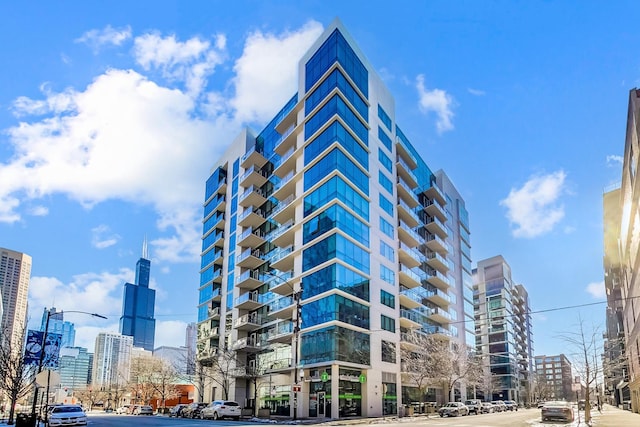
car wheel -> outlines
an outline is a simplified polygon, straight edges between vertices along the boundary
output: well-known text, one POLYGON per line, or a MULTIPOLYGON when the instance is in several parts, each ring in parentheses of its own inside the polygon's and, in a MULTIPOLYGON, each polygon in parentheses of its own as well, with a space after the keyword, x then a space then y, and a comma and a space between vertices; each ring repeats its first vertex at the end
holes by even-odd
POLYGON ((205 417, 203 413, 201 411, 199 418, 203 420, 205 419, 205 417))
POLYGON ((219 418, 219 416, 217 412, 214 412, 213 417, 214 420, 218 420, 219 418))
POLYGON ((442 413, 439 415, 442 417, 444 417, 444 414, 442 413))

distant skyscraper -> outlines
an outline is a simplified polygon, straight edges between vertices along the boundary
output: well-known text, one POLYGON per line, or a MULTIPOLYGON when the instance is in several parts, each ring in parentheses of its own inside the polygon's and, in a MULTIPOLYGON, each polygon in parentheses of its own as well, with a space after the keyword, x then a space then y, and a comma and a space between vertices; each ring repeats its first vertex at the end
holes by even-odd
POLYGON ((2 298, 2 309, 1 328, 2 334, 6 333, 10 337, 11 341, 17 343, 24 336, 27 320, 27 304, 28 290, 30 281, 32 258, 28 255, 8 249, 0 248, 0 294, 2 298))
POLYGON ((195 374, 196 349, 197 335, 197 327, 195 321, 187 325, 186 329, 185 346, 187 350, 187 365, 186 372, 189 376, 195 374))
POLYGON ((153 351, 153 356, 166 362, 167 364, 175 369, 177 373, 182 374, 187 374, 188 361, 187 358, 188 352, 186 347, 179 347, 161 346, 153 351))
POLYGON ((136 265, 136 269, 135 284, 125 283, 124 288, 123 306, 122 315, 120 319, 120 332, 124 335, 133 336, 133 346, 143 348, 149 351, 153 351, 154 347, 155 327, 154 310, 155 306, 155 290, 149 288, 150 270, 150 262, 148 255, 146 238, 143 245, 143 253, 136 265))
POLYGON ((93 359, 93 354, 87 352, 87 348, 77 347, 63 347, 60 351, 60 360, 59 364, 60 382, 62 388, 68 388, 72 390, 77 390, 85 388, 91 383, 93 359))
POLYGON ((62 312, 58 312, 54 306, 48 310, 44 307, 40 330, 44 332, 47 318, 47 314, 50 310, 51 314, 49 320, 48 333, 62 334, 61 347, 73 347, 75 344, 75 331, 74 324, 63 319, 64 313, 62 312))
POLYGON ((120 385, 124 385, 128 383, 130 376, 131 352, 132 354, 133 341, 133 337, 114 333, 99 333, 96 338, 92 372, 92 383, 93 387, 120 385))

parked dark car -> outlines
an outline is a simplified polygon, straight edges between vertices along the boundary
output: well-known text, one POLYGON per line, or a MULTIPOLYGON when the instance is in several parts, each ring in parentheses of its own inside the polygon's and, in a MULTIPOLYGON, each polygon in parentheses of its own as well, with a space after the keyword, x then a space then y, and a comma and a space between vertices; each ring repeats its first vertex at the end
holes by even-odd
POLYGON ((169 413, 169 417, 180 417, 182 410, 189 404, 178 404, 170 408, 169 413))
POLYGON ((543 422, 549 420, 561 420, 565 422, 574 422, 574 412, 571 404, 567 402, 563 401, 551 401, 545 403, 541 410, 541 417, 543 422))
POLYGON ((179 415, 183 418, 200 418, 200 413, 203 408, 207 406, 207 403, 196 403, 194 402, 183 408, 179 415))
POLYGON ((464 404, 468 407, 468 410, 469 414, 474 413, 472 414, 478 415, 481 411, 481 401, 477 399, 468 399, 470 400, 465 400, 464 404))
POLYGON ((506 409, 512 411, 517 411, 518 409, 518 405, 515 401, 511 400, 510 400, 503 401, 507 407, 506 409))

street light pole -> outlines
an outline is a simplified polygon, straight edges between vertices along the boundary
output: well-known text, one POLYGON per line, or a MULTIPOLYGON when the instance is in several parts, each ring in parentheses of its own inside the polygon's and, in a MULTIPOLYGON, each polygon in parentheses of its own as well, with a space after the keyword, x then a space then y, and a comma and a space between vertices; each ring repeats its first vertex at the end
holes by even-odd
MULTIPOLYGON (((50 320, 52 313, 50 308, 46 315, 45 326, 42 339, 42 344, 39 356, 37 374, 41 373, 42 371, 44 360, 50 320)), ((35 426, 36 424, 36 408, 38 387, 34 383, 34 399, 33 397, 31 416, 35 426)), ((52 314, 75 313, 86 314, 97 318, 107 319, 107 317, 96 313, 92 313, 81 311, 77 311, 57 311, 52 314)), ((50 370, 47 378, 47 382, 45 400, 45 424, 47 423, 48 401, 50 370)))

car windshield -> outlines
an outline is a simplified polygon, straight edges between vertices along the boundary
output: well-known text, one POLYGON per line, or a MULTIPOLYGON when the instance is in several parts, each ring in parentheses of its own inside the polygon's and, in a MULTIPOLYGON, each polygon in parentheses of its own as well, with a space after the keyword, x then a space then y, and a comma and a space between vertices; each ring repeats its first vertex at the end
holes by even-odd
POLYGON ((53 408, 52 413, 66 413, 79 412, 83 412, 81 407, 63 406, 60 406, 53 408))

